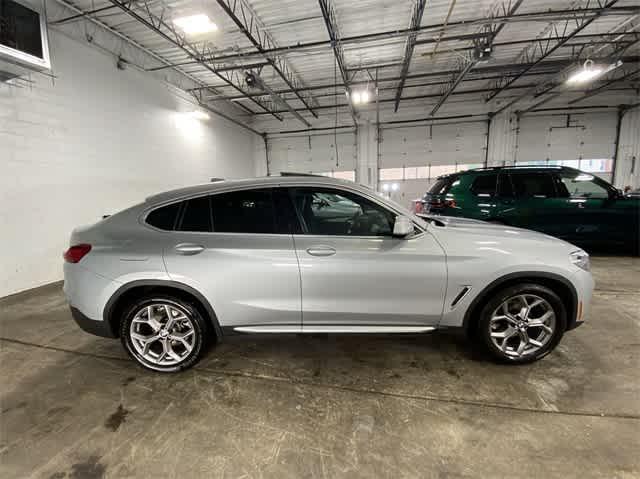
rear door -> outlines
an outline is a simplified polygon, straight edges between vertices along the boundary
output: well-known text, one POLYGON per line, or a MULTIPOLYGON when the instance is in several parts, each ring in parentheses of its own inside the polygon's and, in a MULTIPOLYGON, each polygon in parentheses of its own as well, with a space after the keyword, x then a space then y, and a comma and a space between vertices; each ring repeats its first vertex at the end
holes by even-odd
POLYGON ((299 270, 292 237, 286 224, 276 216, 284 192, 279 189, 250 189, 226 192, 185 200, 181 206, 181 212, 174 231, 167 233, 164 254, 167 270, 173 280, 190 285, 207 297, 222 326, 261 325, 275 324, 301 326, 301 307, 299 270))
POLYGON ((513 170, 500 175, 500 212, 498 219, 510 225, 543 232, 553 236, 561 237, 566 234, 566 199, 558 195, 554 178, 551 172, 530 171, 524 170, 513 170), (508 181, 512 187, 512 197, 508 196, 508 181))

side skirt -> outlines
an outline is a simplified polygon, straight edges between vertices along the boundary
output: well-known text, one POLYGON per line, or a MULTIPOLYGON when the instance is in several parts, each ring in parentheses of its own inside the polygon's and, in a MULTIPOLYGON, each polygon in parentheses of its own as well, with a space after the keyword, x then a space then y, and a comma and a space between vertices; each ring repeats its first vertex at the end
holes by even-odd
POLYGON ((232 330, 237 333, 278 333, 283 334, 287 333, 304 334, 332 333, 355 334, 414 333, 427 333, 435 330, 435 327, 427 326, 379 326, 357 325, 312 325, 306 326, 284 325, 256 325, 254 326, 240 326, 232 327, 232 330))

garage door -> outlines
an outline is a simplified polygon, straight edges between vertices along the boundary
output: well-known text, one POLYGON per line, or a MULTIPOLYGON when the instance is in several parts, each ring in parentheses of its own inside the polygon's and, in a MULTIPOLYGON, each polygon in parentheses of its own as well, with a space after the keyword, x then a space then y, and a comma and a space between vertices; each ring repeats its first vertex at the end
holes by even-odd
POLYGON ((516 164, 551 164, 568 166, 594 173, 609 181, 611 176, 615 146, 617 114, 613 112, 544 116, 525 116, 520 119, 516 156, 516 164))
POLYGON ((471 168, 481 167, 484 160, 486 144, 486 122, 469 122, 456 124, 402 127, 398 128, 386 128, 382 130, 381 155, 379 166, 379 188, 393 199, 406 206, 414 199, 422 197, 434 179, 441 175, 471 168))
POLYGON ((356 141, 354 132, 343 132, 334 137, 333 133, 329 135, 318 135, 269 138, 269 156, 270 172, 274 174, 284 171, 306 173, 317 173, 355 181, 356 155, 356 141))

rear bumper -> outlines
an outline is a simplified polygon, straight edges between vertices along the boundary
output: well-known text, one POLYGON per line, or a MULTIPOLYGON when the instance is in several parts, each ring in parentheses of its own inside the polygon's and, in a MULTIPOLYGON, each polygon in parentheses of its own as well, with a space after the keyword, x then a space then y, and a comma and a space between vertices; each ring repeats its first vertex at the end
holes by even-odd
POLYGON ((94 320, 87 317, 78 309, 72 306, 70 306, 71 313, 73 318, 80 328, 86 332, 102 337, 113 338, 117 337, 107 322, 102 320, 94 320))

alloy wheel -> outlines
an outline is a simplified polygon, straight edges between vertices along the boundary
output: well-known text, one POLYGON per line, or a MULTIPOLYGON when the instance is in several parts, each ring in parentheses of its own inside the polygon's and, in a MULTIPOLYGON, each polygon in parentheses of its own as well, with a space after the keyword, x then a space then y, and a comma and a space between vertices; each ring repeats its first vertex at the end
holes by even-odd
POLYGON ((193 322, 188 312, 174 304, 166 302, 157 302, 146 306, 137 311, 130 325, 129 332, 132 346, 136 353, 146 361, 156 366, 174 366, 183 361, 189 356, 195 347, 196 335, 193 322))
POLYGON ((554 334, 556 327, 556 315, 550 303, 542 297, 532 294, 521 294, 509 298, 503 302, 495 309, 489 322, 490 338, 493 344, 507 356, 513 358, 521 358, 535 355, 548 344, 554 334))

